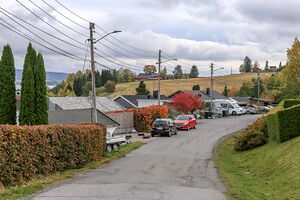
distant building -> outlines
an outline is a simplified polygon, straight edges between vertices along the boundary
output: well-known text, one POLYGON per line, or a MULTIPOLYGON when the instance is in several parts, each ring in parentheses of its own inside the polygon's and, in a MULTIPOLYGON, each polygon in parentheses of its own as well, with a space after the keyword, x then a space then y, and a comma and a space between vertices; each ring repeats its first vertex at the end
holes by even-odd
POLYGON ((279 69, 275 66, 269 66, 269 71, 273 72, 277 72, 278 70, 279 69))
MULTIPOLYGON (((115 98, 114 101, 126 108, 138 108, 151 106, 159 104, 156 96, 146 95, 122 95, 115 98)), ((170 98, 167 97, 163 95, 161 95, 161 104, 168 103, 170 99, 170 98)))
MULTIPOLYGON (((171 98, 178 94, 183 93, 185 93, 197 95, 202 99, 200 100, 207 101, 211 100, 211 93, 210 95, 211 91, 210 88, 208 88, 204 91, 194 90, 179 90, 169 96, 171 98)), ((220 99, 227 99, 225 100, 229 99, 225 96, 214 90, 212 91, 213 95, 213 100, 220 99)))
MULTIPOLYGON (((157 80, 158 78, 158 74, 156 73, 141 73, 135 76, 135 80, 141 81, 150 80, 157 80)), ((165 80, 166 79, 174 79, 174 78, 173 74, 166 74, 165 80)))

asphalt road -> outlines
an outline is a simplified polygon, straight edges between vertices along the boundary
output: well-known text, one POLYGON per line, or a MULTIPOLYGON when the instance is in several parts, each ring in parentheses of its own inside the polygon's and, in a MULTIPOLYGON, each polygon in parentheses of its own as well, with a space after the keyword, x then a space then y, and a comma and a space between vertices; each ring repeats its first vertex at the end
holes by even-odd
POLYGON ((259 116, 249 115, 224 118, 211 120, 201 120, 198 125, 196 130, 184 131, 180 131, 179 134, 170 138, 166 137, 159 138, 151 142, 121 159, 112 162, 99 169, 78 176, 69 182, 61 184, 53 188, 38 195, 33 199, 40 200, 50 199, 59 200, 65 199, 70 200, 92 199, 115 200, 221 200, 226 199, 224 194, 224 188, 218 177, 213 161, 211 159, 213 149, 220 138, 243 128, 248 124, 254 121, 259 116))

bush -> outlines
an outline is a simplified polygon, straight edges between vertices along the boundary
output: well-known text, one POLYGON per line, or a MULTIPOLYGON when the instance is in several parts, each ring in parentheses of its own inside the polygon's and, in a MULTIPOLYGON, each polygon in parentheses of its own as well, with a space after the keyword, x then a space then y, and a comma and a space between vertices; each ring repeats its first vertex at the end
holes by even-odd
POLYGON ((155 119, 162 118, 167 118, 169 115, 167 106, 149 106, 151 107, 139 108, 134 110, 134 125, 135 129, 139 132, 149 132, 151 127, 151 125, 155 119))
POLYGON ((289 100, 284 100, 283 103, 283 107, 285 108, 289 108, 295 105, 299 105, 300 104, 300 100, 298 99, 287 99, 289 100))
POLYGON ((268 141, 268 136, 267 125, 265 117, 262 117, 255 122, 251 125, 250 125, 241 133, 235 137, 235 144, 234 149, 237 151, 241 151, 253 149, 257 147, 261 146, 267 143, 268 141))
POLYGON ((113 93, 115 91, 116 87, 115 83, 111 81, 107 81, 104 86, 106 91, 110 93, 113 93))
POLYGON ((48 175, 57 172, 81 167, 87 163, 93 161, 100 159, 105 150, 106 134, 105 126, 96 125, 54 125, 52 126, 0 126, 0 183, 2 182, 4 186, 12 186, 26 182, 40 175, 48 175))

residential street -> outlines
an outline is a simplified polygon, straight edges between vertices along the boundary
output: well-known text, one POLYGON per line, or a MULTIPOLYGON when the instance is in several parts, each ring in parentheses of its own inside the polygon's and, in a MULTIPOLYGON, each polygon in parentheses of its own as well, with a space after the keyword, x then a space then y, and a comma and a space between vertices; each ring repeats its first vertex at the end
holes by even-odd
POLYGON ((178 135, 173 136, 170 138, 166 137, 158 138, 121 159, 110 163, 101 168, 79 176, 70 182, 59 185, 38 195, 33 199, 40 200, 52 199, 57 200, 68 199, 72 200, 83 199, 124 200, 211 200, 226 199, 224 193, 224 188, 218 177, 211 158, 213 149, 218 140, 224 136, 243 128, 248 124, 257 119, 258 115, 244 115, 246 116, 224 118, 211 120, 201 120, 196 130, 184 131, 180 131, 178 135))

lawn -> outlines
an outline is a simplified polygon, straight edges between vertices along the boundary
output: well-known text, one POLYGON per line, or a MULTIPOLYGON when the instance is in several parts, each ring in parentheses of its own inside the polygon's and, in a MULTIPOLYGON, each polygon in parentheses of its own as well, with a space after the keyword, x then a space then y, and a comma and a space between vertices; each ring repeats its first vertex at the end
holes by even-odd
MULTIPOLYGON (((193 85, 200 84, 201 90, 205 90, 205 88, 210 87, 210 77, 201 77, 197 78, 186 79, 166 80, 161 80, 161 93, 165 95, 169 95, 179 90, 192 90, 193 85)), ((257 73, 248 73, 246 74, 237 74, 221 76, 216 76, 214 79, 214 89, 222 93, 226 84, 229 89, 234 86, 238 90, 244 82, 250 82, 252 78, 257 78, 257 73)), ((108 96, 115 97, 121 95, 131 95, 136 93, 135 89, 138 86, 139 82, 130 82, 132 83, 116 84, 116 90, 113 94, 109 94, 102 88, 97 90, 97 94, 103 96, 110 95, 108 96)), ((145 81, 148 90, 152 93, 152 91, 157 89, 157 84, 158 86, 157 80, 152 80, 150 81, 145 81)), ((261 77, 263 80, 272 75, 272 73, 261 73, 261 77)))
POLYGON ((68 170, 64 172, 60 172, 49 176, 43 177, 38 178, 26 184, 18 186, 5 189, 3 192, 0 192, 0 200, 10 200, 24 198, 28 197, 50 186, 54 185, 72 178, 77 174, 87 172, 87 171, 101 167, 104 164, 122 157, 134 150, 142 146, 145 143, 139 142, 134 143, 123 146, 118 150, 110 153, 106 153, 100 161, 90 163, 80 169, 68 170))
POLYGON ((255 200, 285 200, 300 199, 300 137, 294 139, 283 143, 278 143, 272 142, 264 146, 245 152, 236 152, 233 150, 234 138, 232 137, 225 140, 219 145, 216 158, 216 164, 220 175, 227 189, 227 195, 228 199, 255 200))

